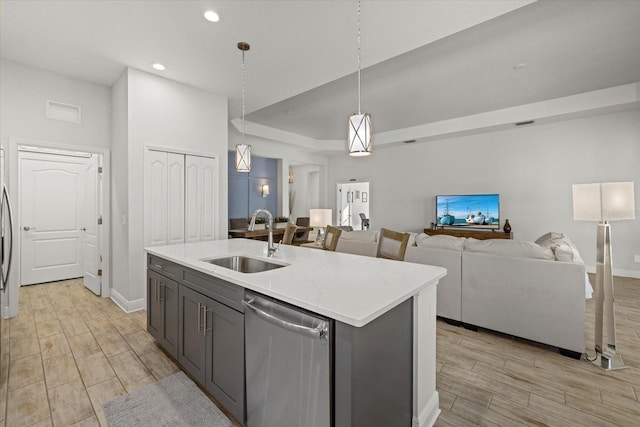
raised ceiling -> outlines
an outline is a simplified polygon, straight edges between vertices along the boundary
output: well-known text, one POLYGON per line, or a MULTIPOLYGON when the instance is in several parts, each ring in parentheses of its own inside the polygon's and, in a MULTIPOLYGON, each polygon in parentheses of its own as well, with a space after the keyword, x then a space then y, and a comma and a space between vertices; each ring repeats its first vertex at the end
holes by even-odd
MULTIPOLYGON (((357 109, 356 72, 356 3, 352 1, 37 1, 1 0, 0 53, 3 58, 109 86, 115 82, 126 67, 133 67, 229 97, 231 119, 240 116, 240 53, 236 47, 238 41, 250 42, 252 48, 247 54, 247 128, 257 136, 269 137, 269 130, 286 131, 292 144, 299 140, 322 150, 324 142, 344 140, 347 115, 357 109), (215 9, 223 18, 216 25, 203 20, 202 13, 208 9, 215 9), (168 66, 165 72, 152 71, 150 64, 157 61, 168 66)), ((590 1, 366 1, 362 2, 362 110, 374 116, 374 135, 592 91, 640 81, 640 2, 634 0, 590 1), (526 64, 522 69, 514 69, 515 64, 526 64)))

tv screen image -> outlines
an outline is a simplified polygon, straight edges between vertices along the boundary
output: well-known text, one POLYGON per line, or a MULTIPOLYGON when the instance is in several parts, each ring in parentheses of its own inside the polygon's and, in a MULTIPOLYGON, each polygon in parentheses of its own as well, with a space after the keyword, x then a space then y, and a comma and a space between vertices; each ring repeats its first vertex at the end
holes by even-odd
POLYGON ((441 226, 464 227, 498 229, 500 225, 499 210, 499 194, 477 194, 473 195, 436 195, 437 225, 441 226))

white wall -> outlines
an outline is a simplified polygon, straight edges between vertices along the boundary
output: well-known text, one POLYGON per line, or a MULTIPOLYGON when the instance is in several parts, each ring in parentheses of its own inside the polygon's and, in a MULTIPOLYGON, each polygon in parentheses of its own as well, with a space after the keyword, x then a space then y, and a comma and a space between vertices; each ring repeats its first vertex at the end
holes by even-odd
POLYGON ((128 209, 128 94, 128 82, 126 71, 115 84, 112 89, 112 175, 112 190, 111 217, 113 222, 111 227, 112 239, 112 251, 111 264, 112 274, 111 295, 115 297, 114 291, 126 295, 129 281, 129 266, 128 209))
MULTIPOLYGON (((100 85, 5 60, 0 58, 0 142, 5 149, 6 167, 5 176, 8 180, 8 187, 14 203, 14 215, 17 215, 18 185, 17 165, 18 159, 16 150, 11 147, 19 141, 34 141, 47 145, 92 151, 102 151, 110 148, 111 133, 111 101, 110 88, 100 85), (46 100, 56 101, 79 106, 81 110, 81 123, 73 123, 46 118, 46 100)), ((18 313, 18 295, 19 281, 16 273, 12 273, 5 301, 9 308, 8 315, 13 316, 18 313)), ((14 246, 13 272, 19 271, 19 240, 14 246)), ((17 229, 19 220, 15 218, 14 235, 19 236, 17 229)), ((105 275, 107 282, 109 276, 105 275)))
MULTIPOLYGON (((329 187, 335 194, 335 183, 346 182, 351 178, 370 182, 371 229, 383 227, 407 231, 420 231, 435 220, 435 194, 500 193, 501 224, 509 218, 516 239, 531 241, 549 231, 564 232, 575 242, 588 266, 595 266, 596 223, 573 221, 571 184, 613 181, 635 181, 636 220, 612 223, 614 273, 640 278, 640 265, 633 262, 633 254, 640 254, 640 130, 640 109, 546 124, 534 125, 496 132, 375 149, 372 156, 365 158, 352 158, 344 154, 331 156, 329 163, 329 187)), ((333 193, 330 197, 335 203, 336 197, 333 193)))
POLYGON ((226 236, 227 222, 227 101, 224 97, 183 84, 134 69, 128 69, 122 79, 126 79, 126 98, 117 100, 119 105, 115 105, 115 91, 119 88, 114 88, 114 110, 127 108, 127 121, 125 126, 115 120, 114 127, 114 152, 117 146, 126 146, 126 154, 119 152, 119 158, 126 156, 127 161, 126 182, 126 201, 118 205, 118 210, 112 213, 115 219, 126 217, 126 243, 129 258, 113 263, 114 270, 122 269, 128 277, 121 277, 122 281, 114 282, 113 287, 121 305, 129 305, 124 309, 135 309, 143 306, 146 291, 144 239, 144 169, 143 164, 145 147, 152 146, 205 155, 218 158, 219 180, 219 213, 216 235, 220 238, 226 236))
POLYGON ((2 59, 0 63, 0 142, 8 150, 8 139, 12 137, 90 147, 111 148, 111 96, 109 87, 26 66, 2 59), (81 107, 81 123, 73 123, 46 118, 46 100, 52 100, 81 107))

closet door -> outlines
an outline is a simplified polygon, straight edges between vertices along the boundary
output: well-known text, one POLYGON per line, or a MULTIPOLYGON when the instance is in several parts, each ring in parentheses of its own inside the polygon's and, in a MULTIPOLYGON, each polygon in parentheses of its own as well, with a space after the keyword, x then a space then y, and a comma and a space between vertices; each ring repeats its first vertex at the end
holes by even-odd
POLYGON ((167 189, 168 177, 168 157, 166 152, 147 150, 145 162, 145 207, 146 233, 145 244, 151 246, 159 246, 168 244, 168 193, 167 189))
POLYGON ((213 240, 216 238, 215 233, 215 226, 217 222, 217 181, 218 172, 216 159, 212 158, 202 158, 202 186, 203 190, 202 195, 202 225, 200 239, 202 241, 213 240))
POLYGON ((185 221, 185 158, 184 154, 167 153, 167 162, 168 166, 167 173, 168 178, 167 193, 167 204, 166 206, 168 219, 167 224, 168 244, 176 244, 185 242, 185 229, 184 225, 185 221))
POLYGON ((217 164, 215 159, 211 158, 187 155, 185 161, 186 168, 185 199, 185 241, 189 243, 215 239, 217 176, 217 164))
POLYGON ((202 157, 187 155, 185 160, 186 166, 186 175, 185 216, 185 239, 187 243, 198 242, 200 239, 202 224, 202 195, 203 191, 202 180, 202 157))
POLYGON ((184 155, 152 150, 147 150, 145 160, 145 245, 156 246, 184 243, 184 224, 185 174, 184 155))

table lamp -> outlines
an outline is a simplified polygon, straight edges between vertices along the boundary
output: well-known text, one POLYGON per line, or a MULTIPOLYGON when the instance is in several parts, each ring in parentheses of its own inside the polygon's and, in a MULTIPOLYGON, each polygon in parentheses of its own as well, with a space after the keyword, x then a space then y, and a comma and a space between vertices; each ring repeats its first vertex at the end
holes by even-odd
POLYGON ((318 236, 317 234, 316 243, 322 242, 324 240, 325 228, 328 225, 332 224, 332 209, 310 209, 310 227, 319 227, 318 236))
POLYGON ((635 219, 634 182, 610 182, 606 183, 578 184, 573 185, 573 204, 574 220, 598 221, 595 296, 595 358, 590 361, 606 370, 612 370, 625 368, 622 358, 616 354, 616 340, 612 264, 611 238, 609 221, 635 219), (607 346, 605 350, 603 343, 604 323, 605 319, 607 326, 607 346))

